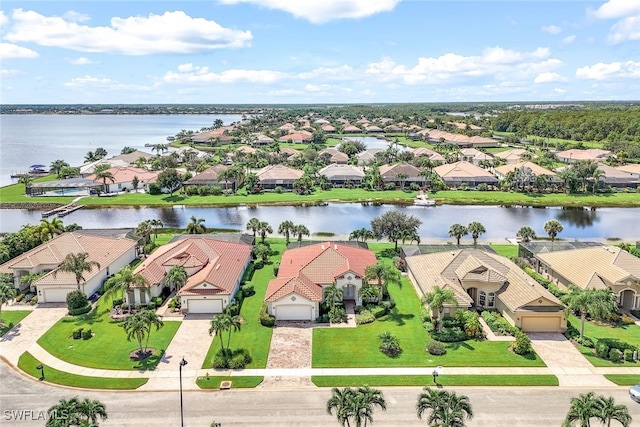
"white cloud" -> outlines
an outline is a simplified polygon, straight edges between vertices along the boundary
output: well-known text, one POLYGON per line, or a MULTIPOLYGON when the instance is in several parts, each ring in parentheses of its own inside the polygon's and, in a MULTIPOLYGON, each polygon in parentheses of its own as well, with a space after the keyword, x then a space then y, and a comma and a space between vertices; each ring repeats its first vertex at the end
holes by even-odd
POLYGON ((575 35, 569 35, 562 39, 562 44, 567 45, 572 43, 575 41, 576 37, 575 35))
POLYGON ((534 83, 538 84, 556 82, 563 82, 567 80, 565 77, 557 73, 551 72, 545 72, 539 74, 535 77, 534 82, 534 83))
POLYGON ((72 22, 87 22, 90 20, 90 16, 86 14, 83 14, 72 10, 66 12, 62 15, 65 20, 72 22))
POLYGON ((585 66, 576 70, 576 77, 581 79, 594 80, 599 81, 620 78, 640 78, 640 62, 628 61, 624 62, 598 63, 591 66, 585 66))
POLYGON ((87 65, 94 64, 98 63, 98 61, 94 61, 86 57, 81 56, 83 57, 73 58, 67 58, 67 60, 70 64, 75 65, 87 65))
POLYGON ((178 67, 178 72, 171 71, 166 73, 163 78, 163 82, 176 84, 177 83, 230 83, 245 82, 271 84, 283 79, 287 76, 280 71, 264 70, 230 69, 217 73, 209 71, 209 68, 205 66, 195 66, 192 64, 183 64, 178 67))
POLYGON ((4 11, 0 10, 0 25, 4 26, 5 25, 7 24, 9 20, 7 16, 8 15, 5 15, 4 11))
POLYGON ((550 34, 559 34, 562 30, 562 28, 558 26, 554 25, 549 25, 547 26, 543 26, 541 27, 541 31, 546 32, 550 34))
POLYGON ((0 59, 4 60, 11 59, 31 59, 39 57, 38 53, 30 49, 19 46, 14 44, 6 43, 0 43, 0 59))
POLYGON ((355 19, 367 17, 378 13, 391 11, 402 0, 303 0, 221 0, 221 3, 226 4, 251 3, 263 7, 284 11, 293 15, 297 18, 305 19, 314 24, 324 23, 332 20, 341 19, 355 19))
POLYGON ((185 54, 209 51, 222 48, 236 48, 248 46, 252 38, 251 32, 225 28, 214 21, 201 18, 193 18, 182 11, 166 12, 161 15, 151 14, 147 17, 133 16, 125 18, 111 17, 110 26, 99 26, 93 27, 60 17, 53 16, 47 17, 33 11, 26 11, 16 8, 12 13, 13 24, 4 38, 14 42, 31 42, 43 46, 59 47, 84 52, 94 52, 129 55, 145 55, 165 53, 185 54))
POLYGON ((629 40, 640 40, 640 14, 624 18, 612 26, 608 39, 609 43, 615 44, 629 40))
POLYGON ((73 78, 68 82, 64 83, 64 86, 71 88, 82 88, 83 90, 88 88, 97 89, 101 89, 107 91, 132 91, 143 92, 150 91, 153 87, 134 84, 123 84, 109 78, 101 78, 87 75, 73 78))
POLYGON ((567 90, 562 88, 554 88, 553 91, 554 93, 559 94, 563 94, 567 92, 567 90))
POLYGON ((602 19, 606 19, 619 18, 633 14, 640 13, 640 3, 636 0, 610 0, 603 4, 596 10, 591 12, 595 17, 602 19))
POLYGON ((1 69, 0 71, 0 75, 2 79, 4 79, 14 77, 23 74, 20 70, 14 69, 1 69))

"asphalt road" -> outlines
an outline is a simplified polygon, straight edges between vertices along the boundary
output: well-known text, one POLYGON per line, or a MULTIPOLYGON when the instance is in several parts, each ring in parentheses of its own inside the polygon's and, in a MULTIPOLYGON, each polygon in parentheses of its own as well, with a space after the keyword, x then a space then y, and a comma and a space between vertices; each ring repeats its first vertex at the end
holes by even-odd
MULTIPOLYGON (((109 419, 100 425, 109 426, 180 426, 179 392, 87 392, 62 388, 38 383, 25 378, 0 362, 0 426, 44 426, 43 413, 60 399, 76 396, 97 399, 106 404, 109 419)), ((184 392, 185 427, 210 426, 214 420, 223 427, 238 426, 325 426, 338 425, 334 417, 325 413, 325 404, 330 395, 330 389, 264 390, 244 390, 184 392)), ((570 398, 589 390, 552 387, 526 388, 468 388, 451 388, 469 396, 475 415, 469 426, 515 427, 559 426, 569 407, 570 398)), ((415 414, 416 398, 421 389, 417 387, 382 388, 388 407, 386 412, 376 410, 374 416, 375 426, 392 426, 427 425, 418 419, 415 414)), ((619 402, 627 405, 636 425, 640 425, 640 405, 630 400, 626 388, 595 390, 599 394, 611 395, 619 402)))

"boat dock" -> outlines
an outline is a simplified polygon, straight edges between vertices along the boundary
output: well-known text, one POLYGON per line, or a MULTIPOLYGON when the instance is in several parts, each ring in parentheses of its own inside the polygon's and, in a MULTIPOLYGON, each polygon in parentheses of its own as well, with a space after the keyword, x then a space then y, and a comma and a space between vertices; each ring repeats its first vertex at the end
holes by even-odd
POLYGON ((74 202, 70 203, 70 204, 53 209, 42 213, 41 216, 45 218, 55 215, 61 218, 72 213, 73 212, 84 207, 84 205, 79 205, 74 202))

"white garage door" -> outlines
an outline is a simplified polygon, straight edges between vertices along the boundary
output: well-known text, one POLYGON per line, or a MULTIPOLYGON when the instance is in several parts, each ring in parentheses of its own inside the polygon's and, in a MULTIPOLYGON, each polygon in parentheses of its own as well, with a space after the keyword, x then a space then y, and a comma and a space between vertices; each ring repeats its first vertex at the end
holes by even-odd
POLYGON ((311 317, 312 307, 308 305, 281 305, 276 307, 276 320, 313 320, 311 317))
POLYGON ((218 299, 189 299, 188 302, 188 308, 187 306, 188 313, 222 313, 222 300, 218 299))
POLYGON ((526 332, 560 332, 560 317, 540 317, 528 316, 521 319, 522 330, 526 332))
POLYGON ((61 288, 56 289, 52 288, 53 289, 43 289, 43 302, 49 303, 58 302, 66 302, 66 298, 68 293, 72 291, 72 289, 59 289, 61 288))

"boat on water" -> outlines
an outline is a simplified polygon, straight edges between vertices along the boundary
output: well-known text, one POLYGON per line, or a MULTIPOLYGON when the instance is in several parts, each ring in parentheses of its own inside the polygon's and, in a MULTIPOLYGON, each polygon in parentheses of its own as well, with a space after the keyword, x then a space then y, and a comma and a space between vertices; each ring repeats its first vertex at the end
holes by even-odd
POLYGON ((172 142, 176 140, 175 136, 167 136, 166 139, 167 141, 172 142))
POLYGON ((436 205, 436 201, 432 199, 429 199, 427 195, 423 193, 421 190, 414 200, 414 205, 417 206, 434 206, 436 205))

